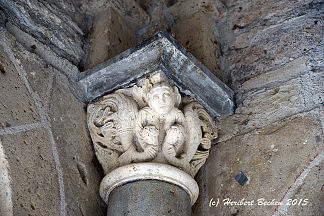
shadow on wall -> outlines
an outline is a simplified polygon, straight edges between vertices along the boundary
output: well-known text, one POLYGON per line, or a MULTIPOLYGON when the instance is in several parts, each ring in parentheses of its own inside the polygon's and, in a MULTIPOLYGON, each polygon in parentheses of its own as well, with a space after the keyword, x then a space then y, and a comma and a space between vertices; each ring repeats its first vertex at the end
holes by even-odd
POLYGON ((12 204, 11 195, 10 180, 8 172, 9 165, 5 157, 5 156, 2 144, 0 139, 0 215, 5 216, 12 216, 13 214, 13 208, 12 204))

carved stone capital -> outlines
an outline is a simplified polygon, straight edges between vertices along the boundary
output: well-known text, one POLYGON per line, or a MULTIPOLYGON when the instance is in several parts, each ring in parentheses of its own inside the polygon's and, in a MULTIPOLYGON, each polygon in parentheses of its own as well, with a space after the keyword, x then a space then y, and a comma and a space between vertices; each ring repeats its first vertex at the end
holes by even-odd
POLYGON ((212 117, 225 116, 232 114, 233 110, 233 92, 173 39, 168 34, 160 33, 154 37, 108 61, 82 73, 79 83, 83 90, 85 101, 89 103, 88 108, 88 126, 94 145, 96 155, 103 168, 106 175, 101 184, 100 191, 101 196, 108 204, 108 196, 115 187, 123 188, 135 181, 142 180, 162 181, 166 184, 177 185, 190 196, 191 204, 195 202, 199 193, 197 184, 193 178, 207 159, 211 146, 211 140, 217 137, 217 128, 212 117))
POLYGON ((97 102, 93 103, 88 106, 88 125, 97 157, 107 175, 112 170, 132 163, 149 162, 172 165, 194 177, 207 158, 211 147, 211 140, 217 137, 217 130, 214 121, 199 103, 189 98, 182 98, 176 86, 159 70, 149 78, 144 80, 141 86, 136 85, 130 88, 118 90, 111 94, 105 96, 97 102))

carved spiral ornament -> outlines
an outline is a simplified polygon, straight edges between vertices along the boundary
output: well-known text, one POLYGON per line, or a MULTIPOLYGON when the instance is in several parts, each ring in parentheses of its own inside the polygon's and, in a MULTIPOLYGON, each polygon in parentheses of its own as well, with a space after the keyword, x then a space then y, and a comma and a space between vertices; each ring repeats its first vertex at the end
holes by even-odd
POLYGON ((181 102, 181 97, 176 87, 172 87, 166 80, 152 82, 152 80, 146 80, 145 85, 140 87, 136 86, 128 89, 119 90, 113 93, 103 97, 100 101, 90 104, 87 109, 88 115, 88 126, 94 145, 95 153, 105 172, 107 174, 115 168, 134 163, 149 162, 165 164, 171 165, 184 171, 194 177, 207 158, 211 147, 211 140, 217 137, 217 129, 213 120, 201 105, 197 101, 181 102))

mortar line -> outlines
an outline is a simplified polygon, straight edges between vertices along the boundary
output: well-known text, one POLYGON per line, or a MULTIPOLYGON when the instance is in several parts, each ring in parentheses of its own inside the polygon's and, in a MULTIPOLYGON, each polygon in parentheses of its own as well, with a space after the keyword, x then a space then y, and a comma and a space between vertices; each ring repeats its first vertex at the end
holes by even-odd
POLYGON ((44 122, 39 122, 37 123, 27 124, 18 126, 10 127, 3 129, 0 130, 0 135, 7 135, 19 133, 28 131, 40 128, 42 128, 46 127, 47 124, 44 122))
POLYGON ((288 215, 288 207, 287 202, 288 204, 288 199, 292 199, 298 191, 303 184, 308 174, 310 173, 311 169, 315 167, 315 166, 319 166, 320 164, 324 159, 324 151, 322 151, 322 152, 316 155, 301 172, 296 178, 294 182, 291 186, 288 187, 288 189, 280 201, 283 203, 275 208, 273 216, 288 215))
POLYGON ((60 163, 56 144, 51 130, 51 126, 47 119, 41 104, 39 96, 34 92, 29 83, 27 78, 26 77, 26 73, 23 68, 18 66, 16 58, 13 55, 9 46, 1 40, 0 41, 0 42, 10 59, 14 65, 17 71, 34 101, 36 107, 38 111, 41 118, 41 121, 46 124, 46 128, 50 139, 51 148, 55 164, 56 169, 58 174, 58 179, 60 194, 60 208, 61 216, 65 216, 66 214, 65 197, 64 185, 62 168, 60 163))
POLYGON ((45 115, 42 109, 40 108, 42 107, 40 103, 39 104, 40 99, 38 95, 33 91, 26 77, 26 73, 22 67, 21 67, 17 64, 17 60, 13 55, 9 46, 1 40, 1 42, 0 42, 14 66, 22 80, 24 84, 34 101, 36 107, 38 111, 41 118, 41 121, 44 122, 46 121, 45 115))
POLYGON ((47 86, 46 92, 44 98, 44 106, 45 112, 48 112, 49 110, 50 103, 51 93, 53 85, 54 79, 54 75, 51 76, 50 74, 50 78, 48 79, 50 79, 48 83, 48 88, 47 86))
POLYGON ((305 79, 307 83, 306 85, 302 83, 302 79, 299 79, 298 81, 301 87, 301 94, 304 105, 304 107, 307 107, 306 99, 307 95, 305 95, 305 92, 307 92, 306 88, 308 88, 305 86, 313 86, 308 84, 310 83, 308 83, 309 81, 310 76, 308 72, 306 75, 307 77, 308 75, 308 79, 305 79))
MULTIPOLYGON (((243 136, 249 133, 266 128, 271 125, 277 123, 279 123, 281 121, 285 121, 290 118, 297 115, 310 112, 316 109, 321 108, 322 105, 320 104, 318 104, 314 106, 300 111, 292 114, 290 115, 288 115, 273 122, 269 122, 269 123, 261 127, 258 127, 252 128, 249 130, 243 133, 236 134, 226 139, 218 141, 216 141, 216 145, 220 143, 228 141, 236 137, 243 136)), ((233 115, 235 115, 234 113, 233 115)))
MULTIPOLYGON (((242 102, 247 99, 249 99, 254 96, 260 93, 264 93, 264 92, 272 90, 277 87, 281 87, 283 85, 288 83, 289 81, 296 80, 301 84, 299 79, 303 76, 309 74, 310 71, 308 70, 306 71, 305 71, 295 75, 293 75, 285 80, 273 81, 263 85, 263 86, 247 89, 249 90, 244 90, 240 88, 238 88, 238 93, 239 93, 243 96, 240 98, 240 102, 242 102), (249 94, 251 95, 248 95, 249 94)), ((254 77, 250 78, 253 79, 254 77)), ((270 70, 269 72, 271 72, 270 70)), ((303 86, 302 84, 301 86, 303 86)))
POLYGON ((0 166, 0 173, 1 179, 0 183, 1 193, 5 193, 7 195, 5 196, 0 197, 0 201, 4 216, 13 216, 13 212, 12 191, 12 181, 10 177, 10 173, 9 172, 10 168, 5 152, 1 139, 0 140, 0 157, 1 161, 0 166))
POLYGON ((51 130, 51 125, 48 123, 46 128, 47 130, 48 135, 50 139, 51 147, 55 163, 56 169, 58 173, 58 178, 60 194, 60 214, 61 216, 65 216, 66 214, 65 192, 64 188, 63 171, 61 167, 60 161, 58 155, 57 149, 53 134, 51 130))

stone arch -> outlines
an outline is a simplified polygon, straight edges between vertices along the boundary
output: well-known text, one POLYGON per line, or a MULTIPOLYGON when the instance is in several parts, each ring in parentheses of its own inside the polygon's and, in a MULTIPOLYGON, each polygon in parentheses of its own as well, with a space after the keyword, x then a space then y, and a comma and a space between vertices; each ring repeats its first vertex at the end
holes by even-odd
POLYGON ((9 166, 8 162, 5 157, 4 150, 0 139, 0 215, 7 216, 12 216, 13 214, 13 209, 11 197, 10 177, 9 176, 9 166))

